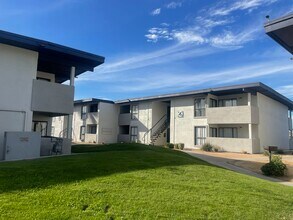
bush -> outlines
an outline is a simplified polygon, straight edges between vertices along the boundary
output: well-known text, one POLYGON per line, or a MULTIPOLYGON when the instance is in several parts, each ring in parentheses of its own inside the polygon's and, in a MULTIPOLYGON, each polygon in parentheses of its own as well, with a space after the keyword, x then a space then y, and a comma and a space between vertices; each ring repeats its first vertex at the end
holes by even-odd
POLYGON ((201 150, 209 152, 213 151, 214 146, 213 145, 209 143, 206 143, 202 145, 201 150))
POLYGON ((213 146, 213 149, 211 149, 215 152, 219 152, 221 149, 221 148, 217 146, 213 146))
POLYGON ((284 154, 284 151, 281 149, 279 149, 275 152, 278 154, 284 154))
POLYGON ((170 143, 169 143, 165 144, 166 149, 167 148, 174 149, 175 145, 174 147, 174 144, 170 143))
POLYGON ((183 150, 184 148, 184 143, 179 143, 178 146, 180 150, 183 150))
POLYGON ((264 150, 263 155, 265 156, 269 156, 270 153, 268 152, 270 151, 264 150))
POLYGON ((282 162, 282 160, 281 156, 275 155, 272 158, 271 162, 266 164, 261 167, 261 171, 262 171, 264 175, 269 176, 284 176, 285 172, 286 168, 287 169, 286 165, 282 162))

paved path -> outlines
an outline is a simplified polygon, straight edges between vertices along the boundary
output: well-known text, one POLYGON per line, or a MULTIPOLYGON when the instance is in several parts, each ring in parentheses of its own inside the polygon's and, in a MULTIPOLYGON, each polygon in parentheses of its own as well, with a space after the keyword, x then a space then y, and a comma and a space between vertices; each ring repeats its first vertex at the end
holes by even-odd
POLYGON ((227 163, 227 159, 219 157, 211 156, 199 153, 193 151, 189 151, 185 150, 184 152, 192 156, 196 157, 205 161, 211 164, 225 168, 236 172, 252 176, 262 179, 270 181, 279 183, 284 185, 291 186, 293 187, 293 182, 289 182, 280 180, 278 179, 265 176, 251 171, 231 164, 227 163))

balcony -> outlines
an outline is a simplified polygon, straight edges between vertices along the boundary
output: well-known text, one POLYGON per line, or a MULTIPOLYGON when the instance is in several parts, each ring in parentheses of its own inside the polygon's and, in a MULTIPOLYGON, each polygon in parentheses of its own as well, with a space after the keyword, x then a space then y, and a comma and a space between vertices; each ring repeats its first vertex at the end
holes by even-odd
POLYGON ((72 114, 73 112, 74 89, 74 87, 72 86, 65 85, 49 82, 38 80, 33 80, 32 98, 31 111, 51 113, 53 115, 61 115, 72 114))
POLYGON ((124 114, 120 114, 119 117, 118 121, 118 125, 130 125, 131 118, 131 114, 129 113, 122 113, 124 114))
POLYGON ((208 124, 247 124, 249 123, 254 124, 258 124, 259 121, 258 108, 253 106, 233 106, 231 107, 223 107, 207 108, 206 111, 207 120, 208 124))
POLYGON ((130 141, 130 135, 128 134, 119 134, 118 137, 118 142, 120 142, 129 143, 130 141))
POLYGON ((206 139, 206 143, 208 143, 221 147, 224 151, 235 152, 244 152, 244 151, 248 153, 258 153, 260 152, 259 145, 260 147, 260 142, 258 138, 251 139, 247 138, 225 138, 211 137, 207 137, 206 139))

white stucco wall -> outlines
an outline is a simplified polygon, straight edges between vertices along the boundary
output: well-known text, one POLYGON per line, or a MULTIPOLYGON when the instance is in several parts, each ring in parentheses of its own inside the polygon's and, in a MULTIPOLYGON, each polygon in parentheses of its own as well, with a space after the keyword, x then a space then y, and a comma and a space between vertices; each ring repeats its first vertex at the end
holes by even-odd
POLYGON ((3 152, 3 145, 4 131, 15 131, 13 130, 18 127, 17 132, 21 127, 21 131, 31 131, 32 125, 31 96, 32 98, 32 85, 37 73, 37 67, 38 53, 32 51, 19 48, 2 44, 0 44, 0 73, 1 77, 0 84, 0 114, 4 118, 6 114, 10 115, 8 124, 1 120, 0 129, 0 152, 3 152), (13 117, 14 113, 16 117, 13 117), (23 115, 20 117, 17 115, 23 115), (11 112, 12 110, 16 112, 11 112))
POLYGON ((259 125, 258 130, 260 141, 260 151, 263 152, 263 147, 269 146, 269 145, 273 146, 277 146, 284 149, 289 149, 289 137, 288 132, 289 128, 288 121, 288 107, 268 97, 261 94, 262 93, 257 93, 258 100, 259 116, 259 125))
POLYGON ((98 135, 98 143, 115 143, 117 142, 118 128, 118 106, 114 105, 115 104, 100 102, 99 105, 99 121, 97 129, 98 135))
MULTIPOLYGON (((142 103, 138 103, 139 107, 139 113, 138 120, 131 120, 130 124, 130 128, 132 126, 137 126, 138 128, 138 140, 143 143, 144 143, 144 136, 149 129, 151 128, 152 124, 152 102, 140 102, 142 103)), ((149 139, 150 137, 148 133, 145 137, 145 143, 149 143, 149 139)))
POLYGON ((171 101, 171 111, 170 134, 170 142, 175 144, 178 143, 184 143, 186 149, 187 148, 194 148, 195 146, 194 127, 197 126, 202 126, 207 127, 207 118, 205 117, 194 117, 194 98, 192 97, 181 97, 183 98, 179 98, 173 99, 171 101), (183 111, 184 115, 183 119, 178 117, 178 112, 180 112, 183 111))

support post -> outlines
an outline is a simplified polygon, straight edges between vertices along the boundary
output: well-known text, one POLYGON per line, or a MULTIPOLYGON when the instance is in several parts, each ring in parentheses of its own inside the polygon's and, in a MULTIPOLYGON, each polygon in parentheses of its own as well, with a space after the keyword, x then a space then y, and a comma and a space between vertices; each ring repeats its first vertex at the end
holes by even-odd
MULTIPOLYGON (((73 116, 71 113, 69 116, 68 114, 67 127, 67 137, 68 139, 72 139, 72 124, 73 116)), ((70 86, 74 86, 75 74, 75 67, 73 66, 71 67, 70 78, 70 86)))
POLYGON ((251 106, 251 93, 248 93, 248 106, 251 106))
POLYGON ((250 139, 252 139, 252 124, 250 124, 252 123, 248 124, 249 138, 250 139))

